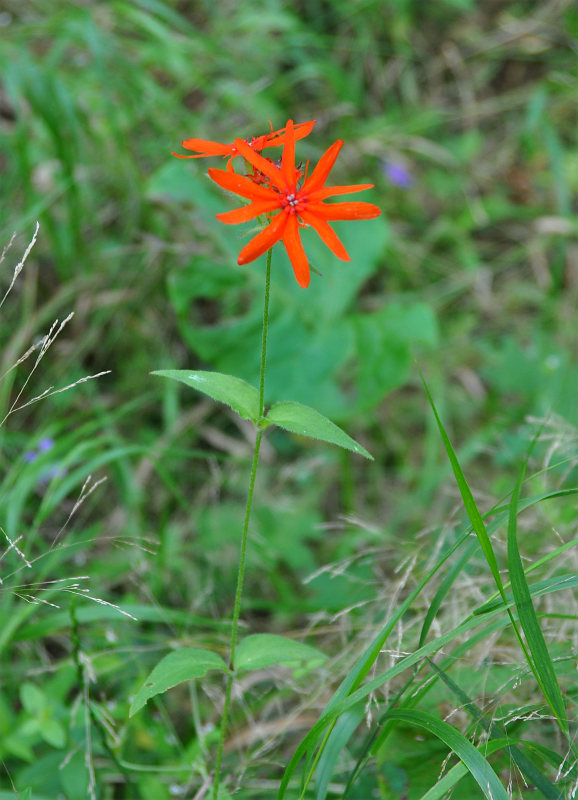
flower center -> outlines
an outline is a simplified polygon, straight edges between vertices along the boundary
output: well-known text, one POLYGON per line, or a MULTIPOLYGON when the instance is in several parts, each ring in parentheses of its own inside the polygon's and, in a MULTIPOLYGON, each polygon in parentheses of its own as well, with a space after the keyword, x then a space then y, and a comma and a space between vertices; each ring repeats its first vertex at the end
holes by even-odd
POLYGON ((299 200, 294 193, 286 193, 282 201, 283 207, 288 213, 293 214, 297 213, 297 209, 299 205, 299 200))

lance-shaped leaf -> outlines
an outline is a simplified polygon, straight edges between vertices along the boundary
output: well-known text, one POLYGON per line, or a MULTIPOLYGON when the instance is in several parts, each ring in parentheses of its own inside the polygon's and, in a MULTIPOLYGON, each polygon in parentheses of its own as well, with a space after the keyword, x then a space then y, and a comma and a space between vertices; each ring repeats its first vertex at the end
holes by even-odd
POLYGON ((151 374, 179 381, 214 399, 231 407, 240 417, 252 420, 256 425, 259 418, 259 393, 252 385, 237 377, 221 373, 206 371, 180 370, 157 370, 151 374))
POLYGON ((361 455, 373 461, 373 458, 370 453, 330 420, 314 409, 296 402, 285 401, 273 405, 265 417, 266 423, 276 425, 290 432, 328 442, 361 455))
POLYGON ((273 634, 255 634, 245 637, 239 644, 235 659, 235 667, 237 671, 249 671, 261 669, 277 665, 294 668, 320 666, 327 658, 322 652, 311 646, 304 643, 273 634))
POLYGON ((228 671, 224 661, 219 655, 211 651, 195 648, 188 648, 173 652, 166 656, 156 665, 135 697, 128 712, 131 717, 144 706, 149 699, 183 682, 202 677, 210 670, 228 671))

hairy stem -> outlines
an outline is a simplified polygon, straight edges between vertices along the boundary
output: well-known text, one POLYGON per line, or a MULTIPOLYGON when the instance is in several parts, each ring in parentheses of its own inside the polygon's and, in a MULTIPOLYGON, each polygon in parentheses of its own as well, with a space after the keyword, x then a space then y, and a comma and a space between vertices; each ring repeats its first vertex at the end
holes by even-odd
MULTIPOLYGON (((243 528, 239 561, 237 583, 232 620, 229 662, 230 673, 227 682, 216 763, 213 794, 214 800, 218 799, 224 743, 226 736, 234 675, 235 653, 237 644, 238 630, 245 570, 247 539, 261 442, 264 430, 259 426, 255 442, 243 528)), ((263 320, 259 391, 259 418, 264 416, 264 395, 266 356, 269 313, 270 282, 272 250, 268 250, 267 257, 263 320)))

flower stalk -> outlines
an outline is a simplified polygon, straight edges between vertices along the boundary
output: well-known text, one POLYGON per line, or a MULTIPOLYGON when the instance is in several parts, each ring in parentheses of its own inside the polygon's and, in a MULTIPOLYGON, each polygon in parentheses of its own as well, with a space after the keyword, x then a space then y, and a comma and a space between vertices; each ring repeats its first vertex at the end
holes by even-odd
MULTIPOLYGON (((259 424, 255 441, 247 500, 242 533, 236 590, 232 620, 231 636, 229 654, 229 666, 230 672, 227 681, 215 770, 213 793, 214 800, 218 800, 224 744, 227 731, 234 677, 235 659, 244 580, 248 532, 260 449, 263 433, 263 429, 259 424)), ((266 360, 269 314, 270 284, 272 253, 271 248, 267 254, 264 307, 263 315, 261 358, 259 388, 259 423, 264 415, 264 395, 266 360)))

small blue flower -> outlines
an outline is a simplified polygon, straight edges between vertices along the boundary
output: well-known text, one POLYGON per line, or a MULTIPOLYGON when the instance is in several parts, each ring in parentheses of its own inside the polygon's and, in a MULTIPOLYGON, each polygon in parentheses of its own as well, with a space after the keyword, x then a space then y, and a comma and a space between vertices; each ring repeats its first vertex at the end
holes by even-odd
POLYGON ((40 440, 38 444, 38 453, 46 452, 50 450, 54 447, 54 439, 47 437, 40 440))
POLYGON ((408 189, 413 185, 413 178, 404 165, 398 162, 386 162, 388 161, 382 163, 382 169, 386 177, 391 183, 399 188, 408 189))
POLYGON ((31 463, 36 460, 37 456, 38 455, 36 451, 29 451, 24 454, 23 459, 25 463, 31 463))
POLYGON ((54 465, 41 475, 37 483, 42 487, 46 487, 52 480, 65 477, 68 471, 64 469, 57 465, 54 465))

